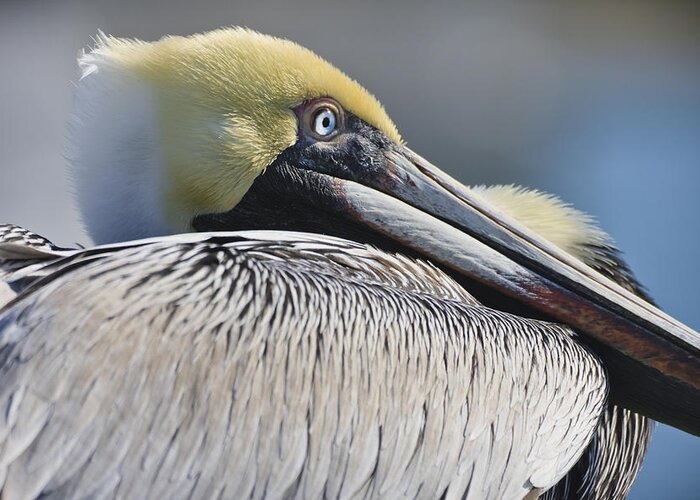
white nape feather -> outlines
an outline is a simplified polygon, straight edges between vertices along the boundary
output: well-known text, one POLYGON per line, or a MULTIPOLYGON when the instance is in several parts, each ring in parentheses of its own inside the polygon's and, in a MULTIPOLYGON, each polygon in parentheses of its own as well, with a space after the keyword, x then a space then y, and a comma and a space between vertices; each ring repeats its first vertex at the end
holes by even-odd
POLYGON ((81 56, 79 62, 82 72, 75 95, 74 111, 69 122, 69 141, 67 155, 71 168, 73 183, 80 211, 88 233, 96 243, 101 244, 164 234, 168 232, 163 189, 164 179, 159 143, 159 129, 153 93, 148 84, 113 60, 102 50, 98 40, 98 48, 81 56))
POLYGON ((612 238, 599 228, 594 218, 572 207, 553 195, 513 185, 498 185, 494 186, 477 186, 472 189, 504 213, 510 216, 555 245, 585 263, 597 261, 596 246, 608 246, 613 244, 612 238))

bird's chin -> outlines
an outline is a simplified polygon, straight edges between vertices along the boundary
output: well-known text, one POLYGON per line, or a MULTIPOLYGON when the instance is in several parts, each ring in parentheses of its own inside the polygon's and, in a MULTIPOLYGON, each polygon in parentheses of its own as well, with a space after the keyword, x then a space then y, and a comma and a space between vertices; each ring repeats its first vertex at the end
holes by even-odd
POLYGON ((371 245, 386 251, 420 255, 411 249, 351 218, 337 206, 338 199, 333 196, 326 197, 322 195, 327 178, 312 171, 297 170, 286 164, 270 166, 255 182, 252 187, 238 204, 229 211, 221 213, 199 215, 192 220, 192 228, 198 232, 217 231, 262 230, 306 232, 331 236, 371 245), (299 193, 315 193, 311 198, 301 197, 299 193))

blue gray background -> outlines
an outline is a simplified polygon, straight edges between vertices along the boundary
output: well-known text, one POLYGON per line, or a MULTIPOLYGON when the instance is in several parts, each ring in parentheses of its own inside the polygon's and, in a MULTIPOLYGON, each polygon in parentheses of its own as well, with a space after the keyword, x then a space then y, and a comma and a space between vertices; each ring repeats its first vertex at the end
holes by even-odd
MULTIPOLYGON (((192 0, 186 1, 22 1, 0 2, 0 220, 22 224, 61 243, 87 242, 71 199, 63 154, 64 126, 77 73, 75 58, 99 28, 109 34, 155 39, 165 34, 187 34, 226 25, 242 25, 296 40, 333 62, 374 92, 385 105, 411 147, 468 184, 516 183, 552 192, 593 215, 614 236, 637 275, 664 309, 696 329, 700 328, 700 267, 698 263, 700 232, 700 2, 648 0, 609 2, 508 1, 437 3, 399 1, 367 2, 192 0)), ((632 493, 631 499, 700 499, 700 438, 658 425, 647 460, 632 493)))

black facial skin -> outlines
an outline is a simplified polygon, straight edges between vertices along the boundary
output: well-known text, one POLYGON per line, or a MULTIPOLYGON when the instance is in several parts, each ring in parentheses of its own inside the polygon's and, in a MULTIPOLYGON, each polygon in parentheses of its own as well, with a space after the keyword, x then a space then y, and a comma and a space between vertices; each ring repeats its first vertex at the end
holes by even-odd
POLYGON ((385 153, 395 148, 394 143, 381 132, 350 113, 345 112, 343 128, 327 143, 307 136, 300 127, 298 141, 279 155, 275 162, 258 177, 242 200, 229 212, 197 216, 191 224, 196 231, 228 231, 258 229, 299 231, 323 234, 371 244, 389 251, 401 251, 408 254, 412 252, 345 216, 346 210, 333 192, 332 178, 351 180, 366 185, 374 185, 377 179, 382 179, 387 168, 385 153))

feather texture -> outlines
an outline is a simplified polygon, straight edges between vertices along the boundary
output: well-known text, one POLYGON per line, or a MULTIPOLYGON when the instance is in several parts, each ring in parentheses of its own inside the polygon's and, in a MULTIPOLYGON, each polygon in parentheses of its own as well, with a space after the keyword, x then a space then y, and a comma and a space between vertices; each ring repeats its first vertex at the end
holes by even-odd
POLYGON ((4 498, 105 496, 303 498, 331 497, 516 498, 548 489, 572 467, 590 441, 604 408, 607 386, 601 363, 565 327, 510 315, 483 307, 446 275, 431 265, 335 238, 294 233, 242 232, 183 235, 76 251, 44 263, 34 276, 26 273, 20 294, 0 314, 0 406, 0 472, 4 498))

